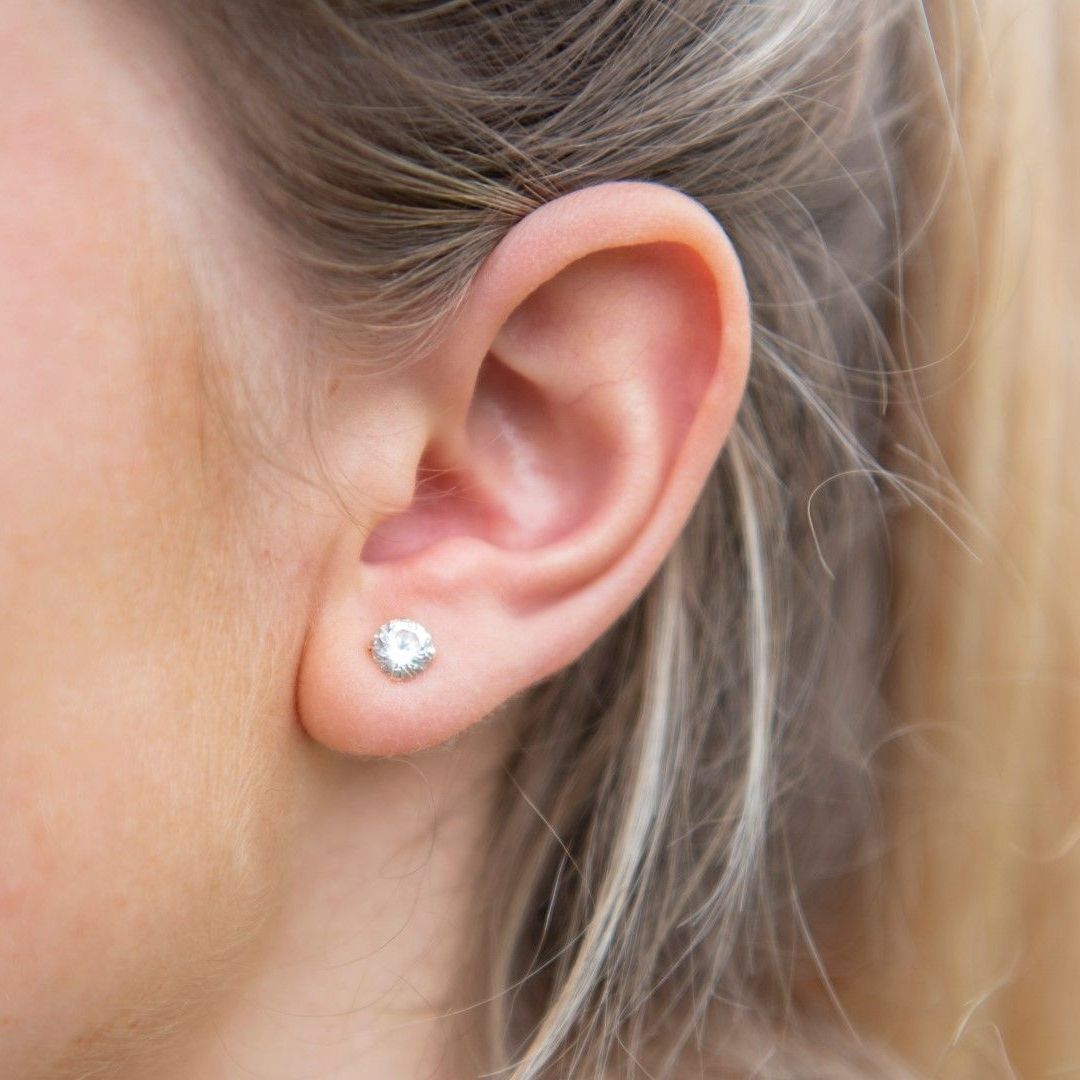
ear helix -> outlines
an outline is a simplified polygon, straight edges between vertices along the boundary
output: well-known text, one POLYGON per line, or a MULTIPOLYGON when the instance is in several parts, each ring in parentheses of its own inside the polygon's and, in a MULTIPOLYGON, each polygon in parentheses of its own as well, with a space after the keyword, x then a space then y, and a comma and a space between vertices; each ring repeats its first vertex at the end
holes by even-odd
POLYGON ((369 650, 374 661, 383 672, 393 680, 405 680, 414 678, 423 672, 432 662, 436 654, 436 649, 430 632, 419 622, 404 618, 397 618, 384 623, 376 632, 369 646, 369 650))

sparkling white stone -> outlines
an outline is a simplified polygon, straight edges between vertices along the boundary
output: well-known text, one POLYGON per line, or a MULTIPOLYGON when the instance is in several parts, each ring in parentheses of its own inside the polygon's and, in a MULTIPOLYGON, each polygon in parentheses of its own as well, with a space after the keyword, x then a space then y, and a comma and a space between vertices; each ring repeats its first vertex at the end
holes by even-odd
POLYGON ((423 625, 411 619, 393 619, 382 625, 374 635, 370 648, 373 658, 383 672, 395 679, 407 679, 415 677, 428 667, 435 656, 436 650, 431 635, 423 625))

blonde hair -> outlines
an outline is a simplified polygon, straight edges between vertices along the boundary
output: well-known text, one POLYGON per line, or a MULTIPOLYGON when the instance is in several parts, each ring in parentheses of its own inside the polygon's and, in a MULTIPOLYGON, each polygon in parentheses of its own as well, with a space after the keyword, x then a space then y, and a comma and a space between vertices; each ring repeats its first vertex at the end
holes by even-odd
POLYGON ((935 31, 955 108, 957 156, 938 211, 911 267, 905 297, 919 336, 921 397, 941 459, 964 501, 941 507, 960 544, 916 514, 900 515, 893 528, 896 583, 893 622, 900 645, 890 669, 889 692, 895 719, 883 762, 891 834, 889 848, 860 909, 869 944, 861 969, 844 990, 854 1019, 893 1044, 918 1075, 964 1079, 1071 1076, 1080 1071, 1080 1035, 1074 1013, 1080 997, 1080 851, 1077 846, 1080 802, 1080 433, 1074 414, 1080 400, 1080 253, 1080 77, 1080 7, 1051 0, 1022 4, 964 1, 941 6, 935 31))
MULTIPOLYGON (((1033 787, 1076 719, 1074 613, 1052 547, 1076 524, 1054 508, 1068 494, 1062 457, 1068 438, 1063 342, 1030 321, 1058 310, 1067 278, 1060 233, 1026 210, 980 154, 1000 151, 1005 162, 1024 161, 979 114, 964 62, 955 70, 934 47, 966 39, 928 28, 918 0, 160 0, 140 6, 158 14, 184 46, 226 167, 271 238, 283 272, 321 327, 324 354, 369 358, 356 364, 411 363, 433 346, 480 264, 518 218, 558 194, 605 179, 652 179, 696 197, 725 226, 743 262, 754 310, 754 355, 745 400, 712 479, 664 567, 629 612, 575 664, 509 704, 503 721, 516 726, 490 854, 490 909, 478 922, 475 998, 488 1018, 481 1064, 487 1072, 531 1079, 672 1075, 909 1076, 988 973, 965 963, 978 932, 998 960, 1015 943, 1019 899, 1045 872, 1001 876, 1017 856, 1000 844, 1029 841, 1020 825, 980 782, 991 762, 1010 765, 1008 791, 1034 801, 1033 787), (1020 238, 1034 224, 1025 266, 1048 276, 1026 311, 1001 316, 999 292, 984 258, 973 298, 974 243, 1011 269, 1020 238), (933 888, 917 918, 902 905, 874 919, 888 870, 904 888, 933 888), (957 907, 965 883, 980 885, 980 919, 957 907), (948 75, 962 73, 959 128, 952 126, 948 75), (1021 667, 986 670, 1000 639, 1021 667), (994 502, 1006 475, 1024 485, 1011 505, 994 502), (1025 608, 1015 608, 997 568, 1026 589, 1025 608), (1040 356, 1017 351, 1022 326, 1042 345, 1040 356), (936 373, 927 429, 921 378, 936 373), (970 676, 1015 677, 998 693, 970 676), (948 171, 958 146, 974 134, 974 148, 948 171), (957 882, 955 844, 973 865, 957 882), (932 1023, 915 1014, 919 999, 934 1001, 932 1023), (1035 645, 1018 628, 1038 623, 1045 636, 1035 645), (1024 425, 1035 406, 1048 410, 1037 430, 1024 425), (957 821, 955 790, 974 794, 957 821), (933 844, 915 830, 931 815, 933 844), (1037 724, 1029 747, 1017 725, 1037 724)), ((1017 118, 1019 146, 1032 145, 1017 104, 1007 101, 1003 121, 1017 118)), ((1049 110, 1060 99, 1052 84, 1022 101, 1049 110)), ((1050 26, 1023 62, 1048 59, 1050 26)), ((1049 193, 1056 214, 1066 211, 1064 188, 1049 193)))

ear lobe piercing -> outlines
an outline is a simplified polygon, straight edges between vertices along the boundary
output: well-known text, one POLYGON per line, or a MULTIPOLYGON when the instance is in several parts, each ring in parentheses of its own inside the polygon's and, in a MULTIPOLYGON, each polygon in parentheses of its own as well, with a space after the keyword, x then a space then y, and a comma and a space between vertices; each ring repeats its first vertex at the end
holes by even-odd
POLYGON ((392 679, 403 680, 414 678, 427 668, 436 655, 436 649, 430 633, 422 624, 410 619, 392 619, 378 628, 369 647, 372 656, 379 668, 392 679))

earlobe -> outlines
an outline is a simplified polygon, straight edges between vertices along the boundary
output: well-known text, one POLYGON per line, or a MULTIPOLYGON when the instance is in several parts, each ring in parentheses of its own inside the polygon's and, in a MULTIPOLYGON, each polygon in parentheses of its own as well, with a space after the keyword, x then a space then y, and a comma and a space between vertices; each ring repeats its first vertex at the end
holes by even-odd
POLYGON ((379 520, 367 538, 343 527, 326 564, 321 596, 303 651, 297 697, 301 721, 310 735, 337 750, 364 755, 398 754, 441 743, 481 719, 514 694, 572 662, 635 600, 674 543, 729 432, 745 385, 750 348, 749 305, 737 258, 718 223, 700 204, 663 185, 623 181, 587 188, 547 204, 514 226, 480 269, 467 301, 422 373, 428 408, 415 498, 405 511, 379 520), (414 619, 433 635, 434 656, 413 679, 390 678, 366 649, 376 629, 395 618, 414 619))

